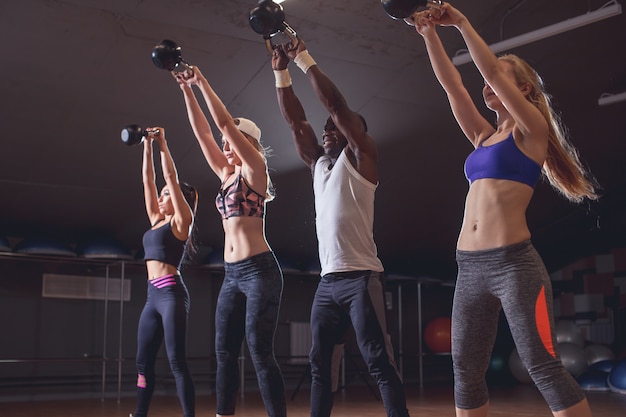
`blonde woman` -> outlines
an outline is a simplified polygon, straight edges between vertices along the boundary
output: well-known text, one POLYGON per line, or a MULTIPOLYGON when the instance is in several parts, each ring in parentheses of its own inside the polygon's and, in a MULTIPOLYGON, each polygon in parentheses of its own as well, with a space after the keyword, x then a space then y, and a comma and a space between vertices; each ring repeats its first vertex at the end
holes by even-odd
POLYGON ((584 394, 559 359, 554 327, 550 278, 540 257, 533 247, 525 215, 537 181, 544 175, 553 187, 573 203, 597 198, 594 182, 586 173, 573 147, 568 143, 539 76, 526 62, 516 56, 508 55, 497 58, 461 12, 446 3, 440 8, 417 13, 410 18, 425 42, 434 73, 447 94, 454 116, 465 135, 475 148, 465 162, 465 172, 470 185, 466 199, 465 214, 457 244, 458 276, 452 315, 452 349, 455 383, 456 416, 487 416, 489 401, 485 378, 496 333, 499 311, 504 311, 521 359, 555 416, 590 416, 591 412, 584 394), (486 105, 496 116, 496 126, 481 115, 463 84, 459 73, 448 57, 436 32, 436 25, 456 27, 462 35, 474 63, 484 78, 483 98, 486 105))
POLYGON ((243 118, 233 118, 197 66, 193 70, 175 75, 183 93, 190 123, 207 162, 222 184, 216 199, 216 206, 221 216, 225 234, 224 257, 225 276, 218 298, 215 317, 216 329, 217 379, 217 416, 234 415, 239 376, 237 360, 243 338, 245 334, 257 376, 259 388, 269 417, 286 417, 286 406, 283 378, 274 354, 274 339, 278 318, 283 285, 283 276, 278 263, 265 237, 265 204, 273 198, 272 188, 263 147, 260 143, 261 131, 253 121, 243 118), (192 86, 196 86, 204 98, 214 121, 222 135, 222 150, 218 147, 209 124, 197 101, 192 86))

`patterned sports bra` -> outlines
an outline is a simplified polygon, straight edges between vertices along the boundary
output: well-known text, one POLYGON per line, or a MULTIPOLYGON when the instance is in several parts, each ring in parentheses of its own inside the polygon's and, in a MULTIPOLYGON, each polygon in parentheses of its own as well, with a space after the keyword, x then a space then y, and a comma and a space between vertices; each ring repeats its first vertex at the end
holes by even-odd
POLYGON ((231 217, 264 217, 265 196, 258 193, 251 188, 240 173, 233 182, 228 187, 224 188, 224 184, 230 177, 230 175, 225 179, 221 189, 219 191, 215 200, 217 209, 220 213, 223 219, 227 219, 231 217))

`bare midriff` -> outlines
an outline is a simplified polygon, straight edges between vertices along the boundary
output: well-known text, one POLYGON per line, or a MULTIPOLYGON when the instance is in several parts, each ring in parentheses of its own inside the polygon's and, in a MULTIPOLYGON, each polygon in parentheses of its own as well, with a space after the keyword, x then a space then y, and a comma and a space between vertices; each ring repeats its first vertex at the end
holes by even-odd
POLYGON ((474 251, 495 248, 521 242, 530 239, 531 235, 526 220, 526 211, 533 194, 533 189, 528 185, 513 181, 497 179, 480 179, 473 182, 466 198, 464 218, 456 249, 467 251, 474 251))
POLYGON ((269 251, 270 249, 265 236, 264 229, 264 219, 259 217, 245 217, 233 217, 223 220, 223 226, 225 235, 224 252, 224 261, 229 263, 240 261, 255 255, 269 251))
POLYGON ((146 267, 148 275, 148 279, 150 280, 172 274, 176 275, 180 275, 179 271, 176 267, 160 261, 156 260, 146 260, 146 267))

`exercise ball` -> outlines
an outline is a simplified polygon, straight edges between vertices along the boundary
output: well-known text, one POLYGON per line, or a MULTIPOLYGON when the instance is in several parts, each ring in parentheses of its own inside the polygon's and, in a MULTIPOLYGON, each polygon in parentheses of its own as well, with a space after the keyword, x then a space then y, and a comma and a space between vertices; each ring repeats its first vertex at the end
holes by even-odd
POLYGON ((590 391, 608 391, 610 390, 607 379, 609 374, 606 372, 596 370, 589 369, 577 377, 576 380, 583 390, 590 391))
POLYGON ((424 340, 428 348, 434 353, 447 353, 451 352, 451 319, 448 317, 438 317, 428 323, 424 331, 424 340))
POLYGON ((614 366, 616 362, 613 360, 604 360, 602 361, 596 362, 590 365, 588 369, 591 370, 602 371, 608 374, 612 369, 614 366))
POLYGON ((580 328, 576 325, 574 321, 570 320, 559 320, 556 324, 556 335, 557 343, 572 343, 577 345, 582 348, 584 345, 584 338, 580 328))
POLYGON ((611 391, 622 394, 626 394, 626 359, 620 361, 614 366, 609 374, 607 381, 611 391))
POLYGON ((524 366, 518 353, 517 349, 513 349, 509 357, 509 368, 512 374, 516 380, 522 383, 528 384, 533 382, 526 367, 524 366))
POLYGON ((566 342, 558 343, 558 350, 561 361, 564 367, 575 377, 584 373, 587 369, 587 358, 582 347, 574 343, 566 342))
POLYGON ((508 365, 508 361, 510 353, 510 349, 505 350, 494 348, 490 358, 489 365, 485 377, 488 385, 496 387, 508 386, 513 384, 517 384, 511 373, 508 365))
POLYGON ((106 237, 99 237, 83 243, 79 247, 78 253, 85 258, 92 259, 114 259, 129 260, 133 259, 130 250, 127 248, 120 242, 114 239, 106 237))
POLYGON ((28 238, 23 240, 17 244, 14 250, 15 252, 20 253, 34 255, 42 255, 65 256, 76 257, 77 253, 73 250, 69 244, 53 238, 39 237, 34 238, 28 238))
POLYGON ((503 355, 493 354, 492 355, 489 364, 488 368, 488 372, 496 373, 500 373, 504 371, 506 364, 505 358, 503 355))
POLYGON ((593 344, 585 347, 584 351, 586 355, 588 365, 591 365, 597 362, 608 360, 615 360, 615 355, 611 349, 608 346, 600 344, 593 344))

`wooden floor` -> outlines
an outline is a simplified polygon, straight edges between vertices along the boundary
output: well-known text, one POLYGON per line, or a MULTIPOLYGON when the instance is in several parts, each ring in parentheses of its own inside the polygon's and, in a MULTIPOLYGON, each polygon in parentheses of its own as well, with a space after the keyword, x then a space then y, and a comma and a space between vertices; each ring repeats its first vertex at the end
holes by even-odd
MULTIPOLYGON (((119 403, 114 399, 94 399, 24 402, 0 402, 0 417, 128 417, 134 410, 134 397, 123 397, 119 403)), ((491 398, 490 417, 531 417, 551 416, 549 409, 536 389, 526 385, 519 385, 509 388, 491 389, 491 398)), ((453 397, 450 387, 411 388, 407 387, 408 408, 412 417, 454 417, 453 397)), ((337 395, 332 417, 384 417, 385 413, 381 402, 376 400, 366 387, 355 386, 341 392, 337 395)), ((587 392, 588 399, 595 417, 626 417, 626 395, 609 392, 587 392)), ((182 416, 181 408, 176 397, 161 396, 154 398, 151 407, 150 417, 175 417, 182 416)), ((238 404, 236 415, 242 417, 262 417, 267 415, 257 392, 246 392, 245 396, 238 404)), ((301 390, 293 401, 288 399, 288 416, 293 417, 309 417, 309 391, 301 390)), ((196 417, 213 417, 215 413, 215 397, 211 395, 197 395, 196 417)))

